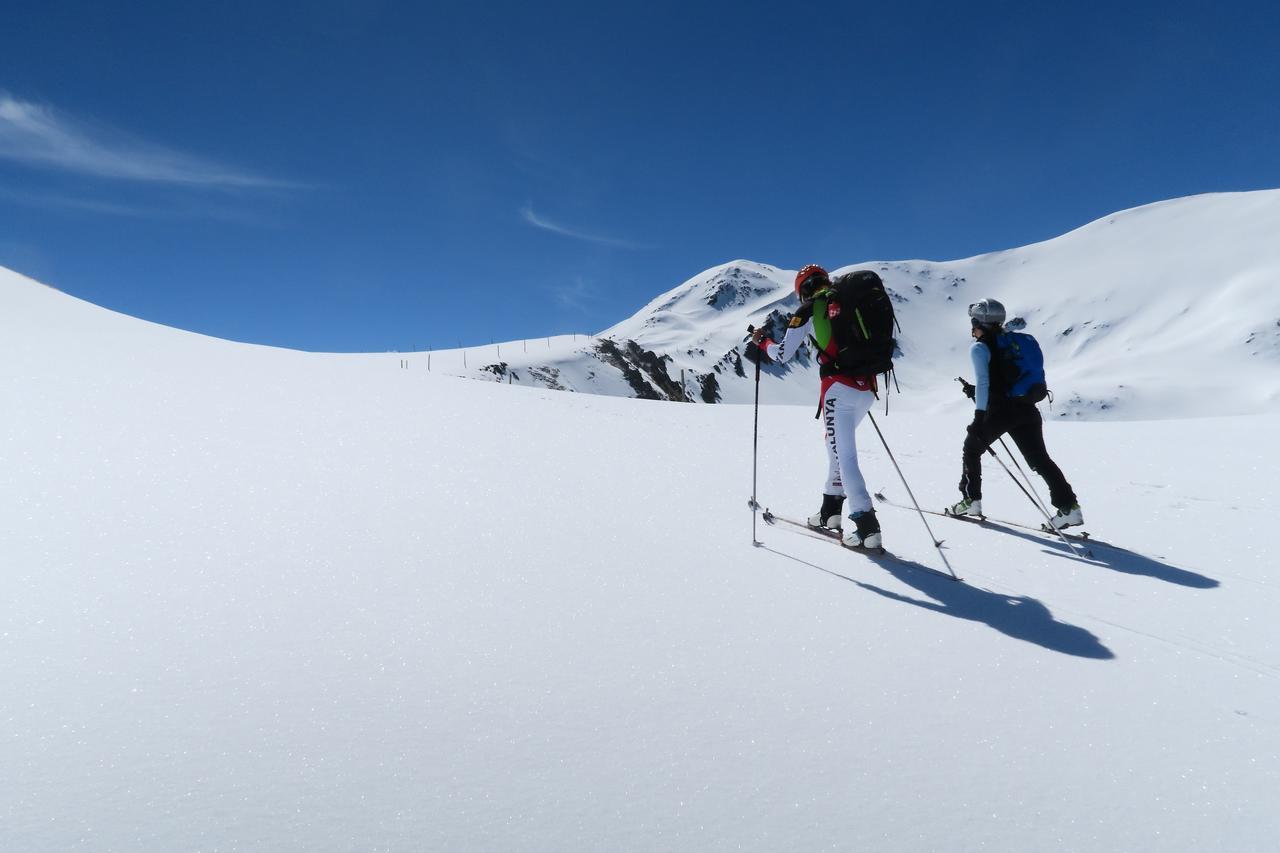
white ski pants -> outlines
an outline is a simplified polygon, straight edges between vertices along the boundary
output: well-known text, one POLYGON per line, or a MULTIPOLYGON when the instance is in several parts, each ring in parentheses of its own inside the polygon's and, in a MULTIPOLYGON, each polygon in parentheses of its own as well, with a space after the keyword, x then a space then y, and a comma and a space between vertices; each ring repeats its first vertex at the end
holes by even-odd
POLYGON ((858 464, 856 437, 856 429, 869 411, 875 398, 873 393, 837 383, 828 388, 822 402, 822 416, 829 463, 828 477, 824 487, 825 494, 846 496, 846 513, 854 514, 873 509, 873 505, 858 464))

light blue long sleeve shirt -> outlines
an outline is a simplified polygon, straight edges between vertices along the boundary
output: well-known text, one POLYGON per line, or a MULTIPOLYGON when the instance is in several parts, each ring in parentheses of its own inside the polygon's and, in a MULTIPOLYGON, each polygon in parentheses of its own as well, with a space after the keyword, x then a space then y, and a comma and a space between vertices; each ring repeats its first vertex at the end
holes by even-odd
POLYGON ((975 396, 975 402, 976 410, 987 410, 989 402, 990 386, 990 363, 991 353, 989 347, 976 340, 971 346, 970 355, 974 370, 976 391, 975 396))

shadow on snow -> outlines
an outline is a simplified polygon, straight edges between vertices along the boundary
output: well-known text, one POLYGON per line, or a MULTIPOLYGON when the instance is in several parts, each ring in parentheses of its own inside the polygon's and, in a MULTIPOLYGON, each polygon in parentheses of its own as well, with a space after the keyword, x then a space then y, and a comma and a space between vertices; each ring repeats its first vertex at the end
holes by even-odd
MULTIPOLYGON (((1162 581, 1192 588, 1209 589, 1219 587, 1220 581, 1204 575, 1164 563, 1155 559, 1103 541, 1091 539, 1087 541, 1072 540, 1078 549, 1091 551, 1092 556, 1082 561, 1125 574, 1151 577, 1162 581)), ((995 522, 979 522, 984 527, 1026 540, 1053 550, 1047 553, 1074 558, 1074 553, 1060 540, 1047 539, 1041 534, 1027 532, 995 522)))
POLYGON ((1101 660, 1113 659, 1115 655, 1092 633, 1081 627, 1058 621, 1042 602, 1026 596, 1010 596, 982 589, 935 574, 923 565, 896 557, 864 555, 898 580, 922 593, 932 600, 924 600, 886 590, 872 584, 860 581, 769 547, 761 546, 765 550, 842 579, 886 598, 964 620, 982 623, 1012 638, 1035 644, 1052 651, 1079 657, 1101 660))

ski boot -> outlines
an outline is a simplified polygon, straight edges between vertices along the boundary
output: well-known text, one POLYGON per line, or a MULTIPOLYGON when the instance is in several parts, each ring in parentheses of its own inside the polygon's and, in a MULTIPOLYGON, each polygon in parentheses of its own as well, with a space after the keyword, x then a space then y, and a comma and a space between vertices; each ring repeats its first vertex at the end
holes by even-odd
POLYGON ((850 515, 855 524, 855 529, 845 534, 842 540, 842 544, 847 547, 873 551, 879 551, 883 550, 881 529, 874 509, 850 515))
POLYGON ((818 513, 808 517, 807 523, 810 528, 823 529, 842 530, 842 510, 845 497, 840 495, 824 494, 822 506, 818 513))
POLYGON ((969 516, 982 517, 983 513, 981 499, 973 499, 965 498, 960 501, 950 506, 945 510, 945 514, 953 516, 969 516))
POLYGON ((1083 524, 1082 510, 1078 503, 1065 508, 1057 508, 1057 511, 1050 520, 1050 524, 1054 530, 1061 530, 1068 527, 1079 526, 1083 524))

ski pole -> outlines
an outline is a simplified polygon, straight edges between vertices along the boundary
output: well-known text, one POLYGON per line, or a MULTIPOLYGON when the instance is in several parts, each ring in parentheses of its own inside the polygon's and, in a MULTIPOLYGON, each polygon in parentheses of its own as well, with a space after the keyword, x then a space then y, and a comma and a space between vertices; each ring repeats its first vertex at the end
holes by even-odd
POLYGON ((915 497, 905 477, 885 439, 872 413, 867 413, 887 453, 922 520, 931 539, 950 575, 953 580, 960 580, 950 565, 942 548, 942 542, 933 534, 928 522, 915 497))
POLYGON ((988 447, 988 452, 997 461, 1023 493, 1027 496, 1046 519, 1046 526, 1048 530, 1056 533, 1063 542, 1078 558, 1085 559, 1088 555, 1079 551, 1063 533, 1052 525, 1052 521, 1045 510, 1040 507, 1035 498, 1031 496, 992 447, 988 447))
POLYGON ((1023 480, 1027 485, 1038 507, 1044 515, 1048 515, 1047 506, 1040 498, 1033 482, 1017 460, 1017 456, 1013 453, 1005 442, 1002 435, 999 440, 1006 453, 1013 462, 1023 480))
MULTIPOLYGON (((751 506, 752 510, 752 544, 758 548, 761 544, 756 537, 757 512, 759 507, 757 500, 758 448, 758 427, 761 362, 760 353, 757 346, 757 352, 755 362, 755 392, 753 434, 753 461, 751 506)), ((753 333, 755 327, 749 325, 748 332, 753 333)))

